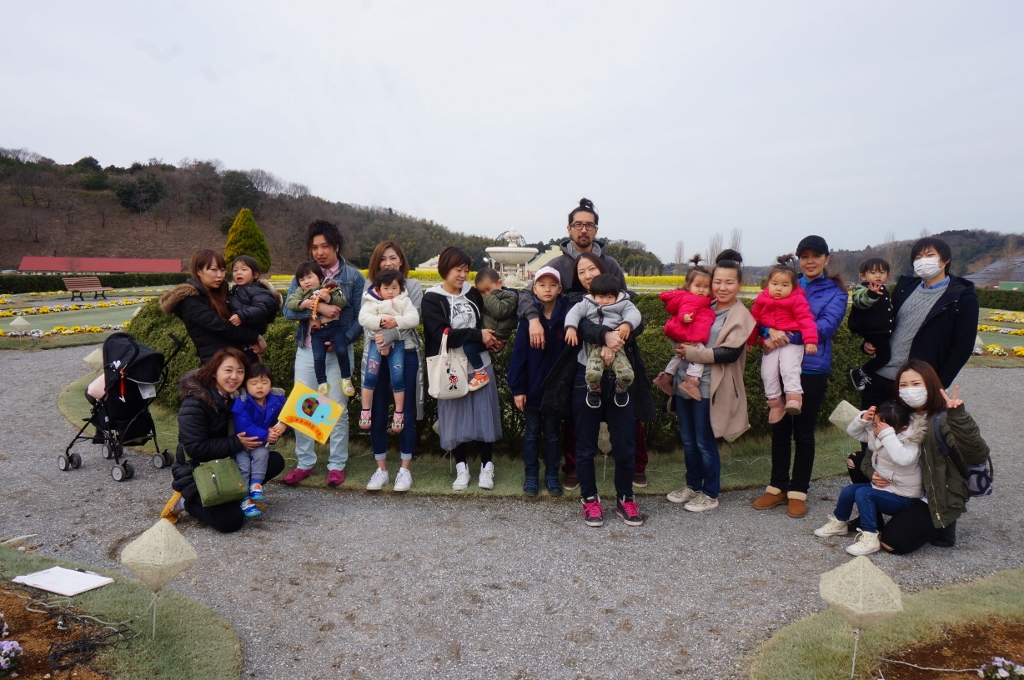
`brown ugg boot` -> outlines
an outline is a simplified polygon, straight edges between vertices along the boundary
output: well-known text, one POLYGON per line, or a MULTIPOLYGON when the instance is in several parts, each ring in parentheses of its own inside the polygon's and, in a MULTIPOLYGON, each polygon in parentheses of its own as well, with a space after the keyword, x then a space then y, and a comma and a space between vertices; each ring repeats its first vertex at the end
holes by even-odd
POLYGON ((752 505, 754 509, 764 510, 787 503, 787 498, 786 493, 775 487, 768 486, 764 494, 755 500, 752 505))
POLYGON ((699 387, 700 383, 698 379, 692 376, 687 376, 684 381, 680 385, 680 389, 694 400, 699 401, 702 399, 699 387))
POLYGON ((771 425, 777 423, 782 419, 786 412, 784 403, 781 397, 777 397, 772 399, 768 399, 767 402, 769 409, 768 421, 771 425))
POLYGON ((790 491, 787 495, 787 516, 794 518, 803 518, 807 513, 807 505, 806 501, 807 497, 806 493, 790 491))
POLYGON ((802 394, 785 394, 785 413, 791 415, 795 416, 800 414, 802 409, 802 394))
POLYGON ((662 391, 669 396, 674 396, 673 380, 673 376, 666 372, 662 371, 658 375, 652 382, 662 391))

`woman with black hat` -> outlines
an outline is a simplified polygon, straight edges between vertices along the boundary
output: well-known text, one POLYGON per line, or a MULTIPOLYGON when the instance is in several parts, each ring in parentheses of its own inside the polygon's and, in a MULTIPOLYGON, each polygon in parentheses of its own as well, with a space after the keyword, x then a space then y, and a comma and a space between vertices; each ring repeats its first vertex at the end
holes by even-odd
MULTIPOLYGON (((786 503, 789 517, 800 518, 808 512, 806 502, 815 455, 815 424, 824 397, 831 368, 832 340, 844 318, 849 298, 841 276, 828 274, 826 268, 830 258, 827 243, 821 236, 811 235, 801 240, 796 251, 802 273, 798 283, 803 287, 817 326, 819 341, 817 354, 805 354, 802 364, 801 382, 803 396, 800 414, 786 416, 772 426, 772 465, 770 482, 765 493, 752 503, 754 508, 764 510, 786 503)), ((784 331, 769 328, 769 336, 763 345, 766 352, 789 343, 790 339, 784 331)))

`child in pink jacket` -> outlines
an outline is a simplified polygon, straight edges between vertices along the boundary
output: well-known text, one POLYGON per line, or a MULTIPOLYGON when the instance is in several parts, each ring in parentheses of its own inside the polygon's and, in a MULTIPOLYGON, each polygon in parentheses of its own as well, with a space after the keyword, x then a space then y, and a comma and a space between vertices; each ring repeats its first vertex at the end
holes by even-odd
MULTIPOLYGON (((712 302, 710 272, 699 264, 701 256, 697 255, 692 260, 693 266, 687 274, 684 288, 661 293, 659 297, 663 302, 670 317, 664 327, 664 332, 676 350, 681 344, 703 347, 708 340, 709 334, 716 317, 710 306, 712 302)), ((704 364, 689 362, 686 368, 686 377, 678 387, 698 402, 701 398, 699 384, 704 371, 704 364)), ((671 395, 675 389, 675 375, 683 360, 676 356, 671 359, 662 375, 656 379, 656 384, 668 386, 666 390, 671 395)))
POLYGON ((785 332, 790 343, 765 353, 762 358, 761 373, 769 408, 769 424, 779 422, 785 414, 798 415, 802 407, 801 366, 805 352, 809 354, 817 354, 818 333, 814 317, 798 279, 797 271, 792 264, 792 254, 778 257, 778 263, 769 270, 767 284, 755 301, 751 313, 758 325, 749 343, 768 337, 770 329, 785 332))

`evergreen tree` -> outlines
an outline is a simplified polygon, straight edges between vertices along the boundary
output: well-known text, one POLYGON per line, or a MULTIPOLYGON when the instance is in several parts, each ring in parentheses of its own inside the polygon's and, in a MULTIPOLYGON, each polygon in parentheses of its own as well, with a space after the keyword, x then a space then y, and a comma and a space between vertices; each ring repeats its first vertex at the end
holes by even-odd
POLYGON ((242 208, 236 217, 229 231, 224 255, 228 272, 230 272, 234 259, 241 255, 247 255, 257 259, 264 274, 269 271, 271 264, 269 248, 265 238, 258 226, 251 211, 247 208, 242 208))

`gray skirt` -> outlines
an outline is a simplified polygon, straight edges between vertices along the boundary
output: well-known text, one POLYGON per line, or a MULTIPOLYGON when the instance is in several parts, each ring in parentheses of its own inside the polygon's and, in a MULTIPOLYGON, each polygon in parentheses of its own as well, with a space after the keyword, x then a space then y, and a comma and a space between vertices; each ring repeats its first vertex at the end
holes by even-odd
POLYGON ((500 439, 502 435, 499 404, 496 381, 492 364, 484 367, 490 378, 490 382, 483 387, 461 398, 438 401, 438 415, 441 446, 449 451, 461 444, 474 441, 494 442, 500 439))

